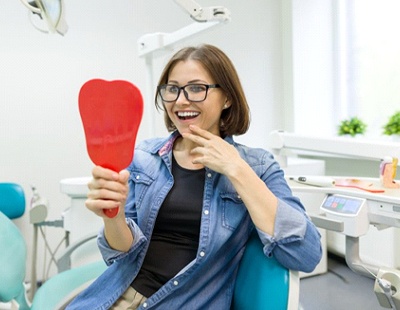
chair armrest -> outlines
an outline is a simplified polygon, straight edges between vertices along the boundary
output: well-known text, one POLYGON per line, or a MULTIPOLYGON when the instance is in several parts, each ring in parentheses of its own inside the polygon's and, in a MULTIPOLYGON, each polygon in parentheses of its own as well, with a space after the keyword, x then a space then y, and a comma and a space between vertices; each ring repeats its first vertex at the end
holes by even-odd
POLYGON ((298 310, 299 308, 300 285, 300 279, 299 272, 297 271, 289 270, 289 296, 287 309, 290 310, 298 310))

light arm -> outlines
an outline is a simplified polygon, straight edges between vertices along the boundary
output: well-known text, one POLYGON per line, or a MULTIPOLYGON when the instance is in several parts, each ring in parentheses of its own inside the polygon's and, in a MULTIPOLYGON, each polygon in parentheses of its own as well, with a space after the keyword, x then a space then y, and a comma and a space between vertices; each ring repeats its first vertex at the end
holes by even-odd
POLYGON ((196 1, 192 0, 173 0, 183 9, 190 14, 190 17, 194 20, 198 22, 219 21, 226 21, 230 19, 230 11, 225 8, 221 6, 217 6, 202 8, 196 1))

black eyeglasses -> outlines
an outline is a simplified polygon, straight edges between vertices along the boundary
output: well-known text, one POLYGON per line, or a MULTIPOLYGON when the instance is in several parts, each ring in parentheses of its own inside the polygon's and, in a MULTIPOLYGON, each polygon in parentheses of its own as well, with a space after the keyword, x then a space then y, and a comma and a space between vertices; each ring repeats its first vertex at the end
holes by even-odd
POLYGON ((157 87, 158 92, 164 102, 173 102, 177 100, 182 89, 187 100, 193 102, 200 102, 204 101, 207 97, 208 89, 211 88, 218 88, 221 86, 218 84, 209 84, 211 85, 203 84, 188 84, 184 86, 180 87, 176 85, 170 84, 164 84, 157 87))

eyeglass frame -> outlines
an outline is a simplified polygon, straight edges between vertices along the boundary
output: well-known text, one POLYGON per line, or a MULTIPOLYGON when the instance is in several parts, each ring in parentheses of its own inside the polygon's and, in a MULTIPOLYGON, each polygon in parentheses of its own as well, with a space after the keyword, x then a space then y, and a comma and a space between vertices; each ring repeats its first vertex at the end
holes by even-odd
POLYGON ((208 95, 208 90, 211 88, 218 88, 222 87, 218 84, 212 84, 194 83, 190 83, 180 87, 176 85, 172 84, 162 84, 157 86, 157 92, 161 98, 162 101, 165 102, 169 103, 174 102, 178 99, 180 95, 182 90, 183 90, 184 95, 187 100, 193 102, 202 102, 206 100, 208 95), (184 89, 188 86, 192 86, 194 85, 200 85, 206 87, 204 99, 200 100, 192 100, 188 98, 189 96, 188 92, 184 89), (177 87, 179 91, 178 92, 175 100, 165 100, 162 95, 161 92, 162 87, 166 87, 167 86, 172 86, 177 87))

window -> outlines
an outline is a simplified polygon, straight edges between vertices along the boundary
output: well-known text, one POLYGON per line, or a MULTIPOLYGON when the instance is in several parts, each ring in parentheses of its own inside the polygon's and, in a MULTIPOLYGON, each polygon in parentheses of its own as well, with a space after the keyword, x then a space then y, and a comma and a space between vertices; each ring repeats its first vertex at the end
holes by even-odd
POLYGON ((396 0, 342 0, 338 6, 338 44, 340 53, 339 60, 339 81, 337 90, 341 93, 342 118, 354 116, 358 116, 368 124, 367 136, 373 138, 382 136, 382 127, 388 121, 389 116, 400 109, 400 38, 398 34, 400 29, 400 1, 396 0))

